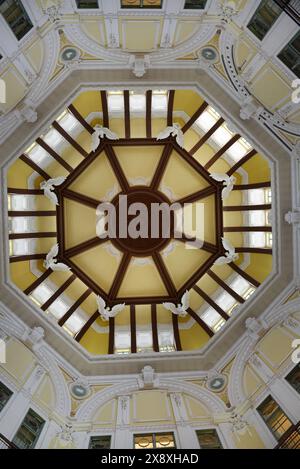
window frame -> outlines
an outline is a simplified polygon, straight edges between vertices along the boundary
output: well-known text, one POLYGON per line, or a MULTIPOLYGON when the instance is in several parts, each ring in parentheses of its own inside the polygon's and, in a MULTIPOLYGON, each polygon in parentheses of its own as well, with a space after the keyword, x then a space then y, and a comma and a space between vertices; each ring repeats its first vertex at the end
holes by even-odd
POLYGON ((110 437, 110 444, 109 448, 106 448, 103 450, 108 449, 114 449, 112 448, 113 438, 113 434, 111 433, 94 433, 96 434, 92 434, 88 435, 88 440, 87 449, 97 449, 95 448, 91 448, 90 446, 92 438, 110 437))
POLYGON ((144 10, 148 11, 149 10, 158 11, 158 10, 162 11, 164 7, 164 0, 159 0, 161 1, 161 5, 159 6, 147 6, 141 5, 142 0, 138 0, 140 1, 140 6, 134 5, 130 6, 132 5, 123 6, 122 4, 122 0, 120 0, 120 10, 135 10, 139 11, 144 10))
POLYGON ((261 398, 257 403, 256 402, 255 409, 259 417, 264 424, 266 426, 264 427, 268 429, 270 435, 271 435, 275 445, 277 445, 278 441, 285 435, 283 433, 278 439, 275 433, 272 429, 267 423, 258 409, 268 398, 271 398, 277 405, 281 410, 286 417, 291 423, 293 425, 295 424, 294 423, 288 412, 284 409, 283 409, 281 404, 275 399, 269 391, 267 389, 261 398))
MULTIPOLYGON (((290 44, 298 35, 299 37, 299 42, 300 40, 300 30, 293 35, 293 36, 281 49, 281 50, 276 53, 275 59, 278 63, 278 66, 284 67, 284 69, 288 72, 286 73, 292 74, 295 78, 296 79, 300 79, 300 73, 299 76, 284 62, 279 58, 279 56, 290 44)), ((300 54, 299 56, 299 61, 300 59, 300 54)))
POLYGON ((1 12, 0 15, 2 16, 3 20, 7 26, 13 37, 18 44, 21 44, 35 28, 35 23, 34 19, 31 15, 31 14, 21 0, 18 0, 21 5, 21 9, 23 9, 25 13, 25 17, 26 15, 32 26, 21 38, 18 38, 10 25, 3 14, 1 12))
POLYGON ((0 387, 2 387, 2 386, 7 389, 10 393, 10 394, 4 405, 3 404, 2 408, 0 403, 0 414, 2 413, 5 408, 6 410, 7 405, 11 399, 14 395, 15 393, 3 380, 2 376, 1 375, 0 387))
POLYGON ((282 15, 283 11, 283 9, 279 15, 270 27, 261 40, 258 36, 255 35, 249 27, 249 25, 257 13, 263 0, 260 0, 260 3, 251 15, 248 16, 250 17, 246 19, 245 24, 245 30, 250 34, 253 39, 254 37, 256 42, 257 40, 257 44, 261 45, 267 38, 271 32, 277 22, 282 15))
POLYGON ((148 431, 143 431, 142 427, 140 433, 134 433, 132 434, 133 444, 132 448, 135 450, 141 449, 143 450, 147 450, 147 448, 135 448, 135 437, 146 436, 152 435, 153 441, 152 439, 153 447, 148 449, 152 449, 164 450, 173 449, 180 449, 180 446, 178 446, 177 440, 177 435, 175 429, 168 430, 164 429, 164 431, 163 431, 152 429, 148 431), (155 439, 156 435, 168 435, 170 434, 174 435, 173 436, 174 442, 174 447, 158 448, 156 446, 156 441, 155 439))
POLYGON ((202 448, 200 445, 199 439, 197 433, 199 431, 210 431, 214 430, 216 433, 220 443, 222 447, 220 448, 215 448, 218 449, 226 449, 226 444, 224 444, 224 440, 223 436, 217 427, 212 427, 198 427, 194 428, 194 429, 199 446, 200 449, 205 449, 207 448, 202 448))
POLYGON ((44 412, 39 409, 31 402, 28 407, 26 411, 22 416, 20 420, 16 430, 13 435, 12 440, 14 439, 21 428, 26 417, 30 410, 31 410, 41 418, 44 422, 43 426, 41 430, 37 436, 33 447, 29 448, 30 449, 39 449, 41 443, 48 428, 48 423, 49 421, 47 417, 44 412))

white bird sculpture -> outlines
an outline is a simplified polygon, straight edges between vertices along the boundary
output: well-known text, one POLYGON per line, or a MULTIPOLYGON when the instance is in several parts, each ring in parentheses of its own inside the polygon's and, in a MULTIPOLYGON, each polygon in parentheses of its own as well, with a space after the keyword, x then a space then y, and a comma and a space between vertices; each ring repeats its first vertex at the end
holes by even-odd
POLYGON ((56 205, 59 205, 57 196, 54 191, 54 186, 58 186, 62 184, 65 181, 66 177, 62 176, 63 177, 59 177, 52 179, 48 179, 47 181, 43 181, 40 185, 40 188, 44 191, 44 195, 51 201, 56 205))
POLYGON ((235 253, 235 249, 230 242, 223 237, 222 239, 222 243, 224 248, 226 252, 224 256, 219 257, 214 263, 214 265, 221 265, 228 264, 232 262, 233 262, 239 258, 239 254, 235 253))
POLYGON ((176 141, 178 145, 182 148, 184 147, 184 138, 183 133, 179 124, 175 123, 171 126, 169 126, 163 131, 158 135, 156 140, 162 140, 168 138, 171 134, 171 136, 176 137, 176 141))
POLYGON ((172 303, 163 303, 163 307, 168 310, 170 310, 173 314, 178 315, 181 317, 186 317, 187 313, 187 309, 189 308, 189 293, 187 290, 183 295, 181 299, 181 304, 176 305, 172 303))
POLYGON ((106 306, 106 302, 104 300, 101 296, 97 296, 96 300, 97 302, 98 309, 100 316, 103 321, 108 321, 110 317, 111 318, 115 317, 116 315, 122 311, 123 311, 126 306, 125 303, 116 305, 111 308, 107 308, 106 306))
POLYGON ((46 258, 43 263, 45 268, 49 269, 49 268, 53 270, 54 271, 69 271, 71 267, 69 267, 63 263, 58 263, 56 258, 58 254, 59 248, 58 249, 58 244, 55 244, 51 249, 47 255, 46 258))
POLYGON ((100 143, 100 140, 104 138, 105 137, 111 140, 118 140, 119 138, 117 134, 111 131, 107 128, 97 124, 94 128, 94 132, 92 135, 92 148, 91 146, 92 151, 96 151, 100 143))
POLYGON ((236 178, 233 176, 228 176, 227 174, 223 173, 211 173, 210 176, 211 177, 215 180, 219 182, 223 182, 224 189, 222 191, 222 199, 225 200, 229 195, 233 188, 235 183, 236 183, 236 178))

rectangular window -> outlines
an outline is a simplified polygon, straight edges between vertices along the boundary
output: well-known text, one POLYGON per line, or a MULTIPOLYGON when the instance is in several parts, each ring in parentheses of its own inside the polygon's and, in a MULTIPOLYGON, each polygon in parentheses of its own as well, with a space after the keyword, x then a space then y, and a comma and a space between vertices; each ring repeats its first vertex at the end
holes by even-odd
POLYGON ((299 395, 300 393, 300 364, 297 364, 289 374, 285 378, 292 387, 296 390, 299 395))
POLYGON ((219 438, 216 430, 214 429, 206 429, 202 430, 197 430, 196 433, 199 443, 201 449, 221 449, 223 448, 219 438))
POLYGON ((162 8, 162 0, 121 0, 121 8, 151 8, 158 9, 162 8))
POLYGON ((110 449, 111 445, 111 435, 101 435, 97 436, 92 436, 90 439, 89 445, 89 449, 110 449))
POLYGON ((300 77, 300 32, 298 32, 293 38, 283 49, 279 54, 278 57, 299 79, 300 77))
POLYGON ((82 9, 96 9, 100 6, 98 4, 98 0, 76 0, 77 8, 82 9))
POLYGON ((273 396, 269 396, 258 406, 257 410, 264 421, 278 442, 280 439, 292 425, 292 423, 277 403, 272 397, 273 396))
POLYGON ((12 30, 18 40, 22 39, 33 26, 33 25, 29 17, 20 0, 0 0, 0 12, 12 30))
POLYGON ((206 5, 207 1, 208 0, 186 0, 185 2, 184 9, 204 9, 206 5))
POLYGON ((247 27, 258 39, 262 40, 276 21, 282 12, 282 9, 272 0, 262 0, 250 21, 247 27))
POLYGON ((170 432, 171 433, 159 433, 155 434, 155 433, 144 434, 134 435, 134 449, 143 449, 166 448, 176 448, 174 434, 170 432))
POLYGON ((13 394, 11 390, 5 386, 1 381, 0 384, 0 413, 5 406, 9 400, 12 395, 13 394))
POLYGON ((30 408, 24 419, 18 431, 13 439, 13 443, 20 449, 33 449, 35 446, 45 423, 45 421, 35 412, 30 408))

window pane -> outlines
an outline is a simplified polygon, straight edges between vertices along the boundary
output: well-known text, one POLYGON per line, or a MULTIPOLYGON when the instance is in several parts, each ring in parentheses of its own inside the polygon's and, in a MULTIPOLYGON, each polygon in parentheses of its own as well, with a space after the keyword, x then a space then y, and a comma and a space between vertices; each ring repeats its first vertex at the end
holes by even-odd
POLYGON ((292 424, 286 415, 277 403, 271 396, 268 396, 260 405, 257 409, 262 418, 277 440, 279 440, 291 426, 292 424))
POLYGON ((162 0, 121 0, 121 7, 124 8, 161 8, 162 6, 162 0))
POLYGON ((300 364, 298 364, 286 377, 286 379, 291 386, 300 394, 300 364))
POLYGON ((22 4, 21 0, 0 0, 0 12, 12 30, 18 40, 20 40, 33 26, 27 13, 22 4))
POLYGON ((11 390, 7 388, 4 384, 0 382, 0 411, 3 409, 12 395, 13 394, 11 390))
POLYGON ((174 448, 176 447, 175 443, 174 434, 172 433, 164 433, 160 434, 156 434, 155 437, 155 447, 158 448, 174 448))
POLYGON ((293 72, 294 72, 297 77, 300 78, 300 33, 299 31, 290 42, 280 53, 277 57, 293 72))
POLYGON ((175 439, 173 433, 158 433, 156 434, 146 434, 134 435, 134 449, 143 449, 164 448, 176 448, 175 439))
POLYGON ((88 8, 93 9, 98 8, 98 0, 76 0, 77 6, 79 8, 83 8, 81 9, 88 8))
POLYGON ((184 8, 187 9, 204 9, 206 5, 207 1, 208 0, 186 0, 185 3, 184 8))
POLYGON ((111 443, 111 436, 109 435, 103 435, 99 436, 94 436, 90 438, 89 449, 110 449, 111 443))
POLYGON ((43 419, 31 409, 30 409, 26 415, 20 427, 13 440, 13 443, 21 449, 27 449, 34 448, 40 434, 45 423, 43 419))
POLYGON ((153 436, 155 435, 149 434, 145 435, 135 435, 134 438, 134 448, 137 449, 149 449, 154 448, 154 441, 153 436))
POLYGON ((262 0, 260 4, 249 23, 248 27, 250 30, 258 39, 262 40, 281 14, 282 10, 273 0, 262 0))
POLYGON ((222 449, 222 445, 220 441, 216 430, 214 429, 206 429, 204 430, 197 430, 196 433, 198 438, 199 444, 201 449, 222 449))

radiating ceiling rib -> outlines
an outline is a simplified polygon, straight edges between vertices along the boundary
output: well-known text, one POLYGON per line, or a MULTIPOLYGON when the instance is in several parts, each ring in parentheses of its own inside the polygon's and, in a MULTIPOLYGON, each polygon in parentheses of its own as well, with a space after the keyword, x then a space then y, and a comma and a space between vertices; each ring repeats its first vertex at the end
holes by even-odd
POLYGON ((124 172, 114 151, 111 146, 105 146, 105 152, 107 156, 112 168, 114 171, 120 185, 123 191, 127 192, 129 189, 129 184, 124 172))
POLYGON ((54 150, 43 140, 41 138, 37 138, 36 143, 40 146, 49 154, 62 166, 70 173, 73 171, 73 168, 54 150))
POLYGON ((201 190, 177 200, 176 202, 182 204, 192 203, 207 197, 215 193, 217 189, 216 188, 215 186, 210 186, 201 190))
POLYGON ((130 322, 131 342, 131 353, 136 353, 137 351, 137 345, 136 326, 136 309, 135 305, 131 304, 130 307, 130 322))
POLYGON ((131 136, 131 132, 130 113, 130 97, 129 90, 125 90, 124 93, 124 116, 125 134, 125 138, 130 138, 131 136))
POLYGON ((109 128, 109 119, 108 106, 107 97, 107 93, 104 89, 100 92, 101 96, 102 105, 103 121, 103 127, 109 128))
POLYGON ((228 264, 234 271, 254 286, 258 288, 260 286, 260 282, 255 279, 250 275, 235 264, 236 263, 230 262, 232 263, 228 264))
POLYGON ((42 310, 45 311, 51 306, 56 299, 60 297, 64 292, 76 279, 76 275, 74 274, 72 274, 51 296, 41 307, 42 310))
POLYGON ((155 352, 159 352, 158 332, 157 317, 157 308, 156 304, 151 304, 151 317, 152 335, 153 349, 155 352))
POLYGON ((131 254, 127 253, 122 255, 123 256, 117 271, 115 275, 114 279, 109 292, 109 298, 112 299, 116 297, 123 281, 129 265, 132 257, 131 254))
POLYGON ((84 128, 91 134, 95 133, 93 128, 82 116, 74 106, 73 104, 69 105, 68 109, 71 113, 84 128))
POLYGON ((163 177, 168 163, 172 152, 173 148, 171 144, 169 144, 165 146, 161 156, 155 172, 152 179, 150 187, 152 190, 156 190, 158 188, 163 177))
POLYGON ((248 161, 254 156, 257 155, 257 151, 253 149, 249 152, 243 157, 233 166, 232 165, 231 169, 226 173, 230 176, 234 174, 240 167, 248 161))
POLYGON ((58 323, 58 325, 62 327, 65 323, 80 306, 88 297, 92 292, 92 291, 89 287, 76 301, 68 310, 59 320, 58 323))
POLYGON ((238 134, 236 134, 221 148, 219 150, 204 166, 205 169, 207 170, 224 154, 241 136, 238 134))
POLYGON ((178 316, 172 313, 172 322, 174 338, 175 342, 176 350, 178 351, 182 351, 182 347, 180 337, 178 322, 178 316))
POLYGON ((178 296, 176 294, 176 289, 167 269, 164 263, 160 254, 160 253, 155 252, 152 256, 154 262, 162 280, 170 296, 174 297, 178 296))
POLYGON ((194 285, 193 289, 201 296, 204 301, 208 304, 216 311, 227 321, 229 318, 228 314, 207 294, 197 285, 194 285))
POLYGON ((211 328, 207 325, 197 313, 192 310, 192 308, 188 308, 187 312, 200 326, 209 336, 209 337, 213 337, 214 333, 211 328))
POLYGON ((98 237, 94 237, 68 249, 64 251, 64 257, 68 259, 75 256, 79 255, 88 250, 107 242, 107 240, 105 239, 101 239, 98 237))
POLYGON ((182 130, 183 133, 186 133, 188 129, 192 126, 205 110, 209 104, 204 101, 194 114, 192 116, 183 127, 182 130))
POLYGON ((201 147, 215 132, 224 122, 224 118, 220 118, 202 137, 194 146, 189 152, 192 155, 196 153, 201 147))
POLYGON ((147 138, 151 138, 152 136, 152 90, 148 90, 146 93, 146 136, 147 138))
POLYGON ((88 156, 88 152, 74 139, 73 138, 64 128, 60 126, 60 124, 56 121, 55 120, 52 124, 53 128, 58 132, 59 132, 62 137, 76 150, 84 157, 86 157, 88 156))
POLYGON ((24 154, 20 156, 20 160, 21 160, 29 166, 41 176, 46 180, 50 179, 51 177, 48 173, 41 168, 29 158, 25 155, 24 154))
POLYGON ((62 191, 62 193, 63 197, 79 203, 92 208, 96 209, 101 202, 101 201, 92 198, 87 196, 68 189, 66 189, 62 191))
POLYGON ((174 106, 175 90, 170 90, 169 92, 168 99, 167 118, 167 124, 168 126, 172 126, 173 124, 173 110, 174 106))
POLYGON ((98 317, 99 319, 99 314, 98 309, 89 319, 84 325, 78 333, 74 337, 77 342, 81 342, 80 341, 89 329, 97 319, 98 317))

